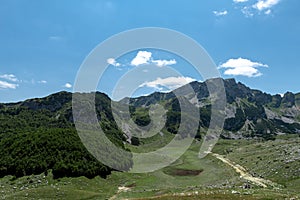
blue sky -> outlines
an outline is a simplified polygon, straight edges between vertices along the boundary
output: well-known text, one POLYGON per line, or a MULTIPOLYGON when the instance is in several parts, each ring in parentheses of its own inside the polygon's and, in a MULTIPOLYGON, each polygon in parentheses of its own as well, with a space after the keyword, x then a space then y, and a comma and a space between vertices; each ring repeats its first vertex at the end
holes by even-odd
MULTIPOLYGON (((300 78, 299 58, 300 50, 300 0, 189 0, 185 1, 173 0, 153 0, 149 1, 131 0, 74 0, 70 1, 52 0, 41 1, 37 0, 0 0, 0 102, 9 102, 44 96, 62 90, 72 91, 72 87, 78 70, 86 56, 100 43, 109 37, 120 32, 135 28, 150 27, 160 27, 172 29, 183 33, 195 40, 204 47, 219 68, 222 77, 227 78, 233 77, 251 87, 270 93, 299 92, 300 78)), ((202 80, 194 72, 191 66, 178 56, 152 49, 141 49, 116 59, 107 60, 110 64, 103 79, 99 84, 99 90, 111 94, 113 85, 122 75, 138 66, 155 65, 159 68, 166 67, 173 67, 180 72, 182 76, 159 77, 140 86, 141 90, 138 94, 144 94, 157 90, 163 91, 177 87, 185 81, 202 80)))

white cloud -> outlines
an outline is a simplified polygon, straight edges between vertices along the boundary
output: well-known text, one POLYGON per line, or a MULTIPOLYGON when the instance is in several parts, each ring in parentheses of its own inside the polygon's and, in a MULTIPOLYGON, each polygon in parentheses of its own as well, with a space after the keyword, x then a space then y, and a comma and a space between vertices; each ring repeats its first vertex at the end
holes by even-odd
POLYGON ((152 57, 152 53, 147 51, 139 51, 134 59, 131 61, 131 65, 136 66, 138 66, 148 64, 154 64, 159 67, 162 67, 176 64, 177 63, 175 59, 169 60, 163 60, 157 59, 159 60, 154 60, 152 57))
POLYGON ((267 15, 271 14, 272 11, 269 9, 265 11, 266 16, 267 15))
POLYGON ((4 75, 0 75, 0 78, 8 80, 8 81, 17 82, 18 80, 16 76, 12 74, 2 74, 4 75))
POLYGON ((247 2, 249 0, 233 0, 234 3, 240 3, 247 2))
POLYGON ((0 74, 0 79, 3 79, 1 80, 0 81, 0 89, 16 89, 19 85, 14 82, 19 82, 18 78, 15 75, 11 74, 2 74, 1 76, 0 74), (15 83, 10 83, 13 82, 15 83))
POLYGON ((279 3, 280 0, 258 0, 258 2, 252 6, 254 8, 260 11, 271 8, 272 7, 279 3))
POLYGON ((72 88, 72 85, 69 83, 67 83, 63 86, 66 88, 72 88))
POLYGON ((251 77, 255 77, 260 76, 263 74, 256 68, 261 67, 268 67, 268 65, 257 62, 254 62, 248 59, 240 58, 236 58, 238 59, 230 59, 224 63, 219 66, 219 68, 223 68, 225 69, 224 74, 227 75, 237 75, 251 77))
POLYGON ((114 58, 108 58, 107 61, 108 64, 118 67, 122 65, 121 64, 117 62, 114 58))
POLYGON ((136 66, 142 65, 145 64, 149 64, 149 62, 151 58, 152 54, 151 52, 143 51, 139 51, 136 56, 131 62, 131 65, 136 66))
POLYGON ((254 11, 250 8, 246 6, 242 8, 241 11, 245 16, 246 17, 253 17, 254 15, 255 14, 251 11, 254 11))
POLYGON ((38 82, 38 83, 45 84, 48 82, 45 80, 41 80, 39 81, 38 82))
POLYGON ((148 82, 146 82, 140 85, 139 87, 147 87, 156 89, 161 91, 167 88, 171 90, 173 90, 191 82, 196 80, 190 77, 170 77, 166 78, 157 78, 156 80, 148 82))
POLYGON ((162 67, 176 64, 177 63, 175 59, 171 59, 173 60, 153 60, 152 63, 156 64, 158 67, 162 67))
MULTIPOLYGON (((282 0, 256 0, 256 3, 250 3, 246 5, 245 5, 241 8, 240 8, 242 13, 246 16, 244 17, 252 17, 257 14, 264 13, 262 14, 268 15, 272 14, 272 8, 280 2, 282 0)), ((247 2, 246 1, 242 0, 234 0, 235 3, 247 2)))
POLYGON ((19 84, 9 83, 5 81, 1 81, 0 79, 0 89, 15 89, 19 86, 17 85, 19 84))
POLYGON ((224 16, 228 14, 228 11, 226 10, 224 11, 213 11, 213 13, 217 16, 224 16))

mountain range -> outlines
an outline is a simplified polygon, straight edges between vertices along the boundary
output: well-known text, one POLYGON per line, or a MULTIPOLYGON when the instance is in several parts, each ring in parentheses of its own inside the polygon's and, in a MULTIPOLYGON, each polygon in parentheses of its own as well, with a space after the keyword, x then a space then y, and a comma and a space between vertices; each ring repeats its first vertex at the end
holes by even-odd
MULTIPOLYGON (((177 134, 181 118, 181 108, 178 98, 183 99, 194 109, 199 111, 199 126, 195 137, 200 141, 209 127, 213 100, 208 88, 208 83, 221 81, 224 86, 226 97, 224 109, 219 111, 225 118, 221 137, 225 139, 258 138, 265 140, 272 140, 276 135, 285 134, 300 134, 300 93, 287 92, 283 95, 271 95, 258 90, 252 89, 233 79, 211 79, 204 82, 194 82, 167 93, 156 92, 147 96, 143 96, 136 98, 125 98, 118 102, 113 101, 105 94, 97 92, 82 94, 87 96, 92 95, 95 99, 95 106, 98 120, 106 136, 116 145, 129 152, 125 144, 130 143, 137 146, 142 142, 146 142, 133 133, 138 131, 132 129, 130 122, 119 127, 117 122, 122 115, 121 111, 123 107, 129 107, 130 116, 137 125, 144 126, 151 124, 151 106, 161 105, 165 110, 166 121, 161 131, 156 134, 163 138, 165 133, 177 134), (193 88, 193 93, 190 93, 189 87, 193 88), (112 110, 111 103, 115 105, 112 110), (176 94, 180 94, 177 99, 176 94)), ((75 128, 72 107, 72 92, 59 92, 43 98, 29 99, 21 102, 0 104, 0 176, 11 175, 18 177, 32 174, 47 173, 51 170, 55 178, 67 176, 80 176, 93 177, 99 175, 105 178, 113 169, 96 160, 82 144, 75 128)), ((133 165, 130 159, 125 163, 117 163, 125 172, 133 165)), ((88 111, 81 110, 79 115, 85 115, 88 111)))

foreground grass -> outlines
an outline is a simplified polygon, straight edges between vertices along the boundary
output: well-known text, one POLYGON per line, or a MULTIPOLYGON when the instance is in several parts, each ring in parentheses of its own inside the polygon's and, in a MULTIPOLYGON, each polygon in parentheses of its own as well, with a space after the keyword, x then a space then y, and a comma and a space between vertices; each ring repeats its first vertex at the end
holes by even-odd
POLYGON ((221 161, 210 155, 201 160, 197 158, 200 142, 194 142, 187 152, 176 161, 169 166, 151 173, 137 174, 114 172, 106 179, 96 177, 92 179, 88 179, 84 177, 72 178, 53 179, 50 172, 46 177, 44 174, 28 176, 16 179, 10 175, 0 179, 0 198, 5 199, 148 199, 213 199, 288 199, 290 198, 299 199, 300 184, 299 163, 298 157, 299 142, 299 138, 295 137, 288 138, 279 138, 274 141, 263 142, 242 140, 221 140, 213 151, 243 166, 251 173, 255 176, 263 176, 283 186, 280 188, 261 188, 248 182, 240 177, 233 169, 221 161), (183 176, 172 172, 187 170, 196 171, 200 173, 190 174, 183 176), (243 189, 244 184, 251 184, 251 189, 243 189))

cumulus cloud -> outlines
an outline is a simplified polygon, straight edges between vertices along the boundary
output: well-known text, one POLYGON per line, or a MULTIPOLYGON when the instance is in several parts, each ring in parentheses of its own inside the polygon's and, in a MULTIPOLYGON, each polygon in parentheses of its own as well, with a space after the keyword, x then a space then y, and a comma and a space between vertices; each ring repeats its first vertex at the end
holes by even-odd
MULTIPOLYGON (((240 7, 242 13, 247 17, 252 17, 256 14, 260 14, 262 13, 266 15, 270 15, 272 12, 273 7, 278 4, 281 0, 257 0, 256 3, 250 3, 250 0, 249 3, 243 4, 243 7, 240 7)), ((234 0, 235 3, 249 2, 248 1, 240 0, 234 0)))
POLYGON ((0 81, 0 89, 16 89, 19 85, 14 82, 19 82, 18 78, 15 75, 11 74, 2 74, 1 76, 0 74, 0 79, 3 79, 1 80, 0 81))
POLYGON ((177 63, 175 59, 171 59, 173 60, 154 60, 151 62, 155 64, 159 67, 161 67, 173 65, 177 63))
POLYGON ((152 54, 151 52, 143 51, 139 51, 136 56, 131 62, 131 65, 136 66, 142 65, 145 64, 149 64, 150 60, 151 60, 152 54))
POLYGON ((67 83, 63 86, 66 88, 72 88, 72 84, 68 83, 67 83))
POLYGON ((224 11, 213 11, 213 13, 217 16, 224 16, 228 14, 228 11, 226 10, 224 11))
POLYGON ((1 81, 0 79, 0 89, 16 89, 18 86, 18 84, 12 83, 10 83, 6 81, 1 81))
POLYGON ((157 78, 156 80, 148 82, 145 82, 138 87, 147 87, 156 89, 160 91, 161 91, 165 89, 173 90, 191 82, 196 81, 196 80, 190 77, 169 77, 165 78, 157 78))
POLYGON ((260 11, 264 10, 269 9, 279 3, 280 0, 257 0, 259 1, 252 6, 252 7, 260 11))
POLYGON ((224 74, 227 75, 233 75, 238 76, 236 75, 251 77, 255 77, 260 76, 263 74, 256 68, 261 67, 268 67, 268 65, 257 62, 254 62, 248 59, 240 58, 236 58, 238 59, 230 59, 224 63, 219 66, 220 70, 221 68, 225 69, 224 74))
POLYGON ((108 64, 118 67, 122 65, 121 64, 117 62, 114 58, 108 58, 107 61, 108 64))
POLYGON ((169 60, 163 60, 157 59, 159 60, 154 60, 152 57, 152 53, 147 51, 139 51, 136 56, 131 62, 131 65, 136 66, 138 66, 148 64, 154 64, 159 67, 161 67, 173 65, 177 63, 175 59, 169 60))
POLYGON ((0 75, 0 78, 3 79, 14 82, 17 82, 18 80, 16 76, 12 74, 2 74, 4 75, 0 75))

